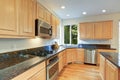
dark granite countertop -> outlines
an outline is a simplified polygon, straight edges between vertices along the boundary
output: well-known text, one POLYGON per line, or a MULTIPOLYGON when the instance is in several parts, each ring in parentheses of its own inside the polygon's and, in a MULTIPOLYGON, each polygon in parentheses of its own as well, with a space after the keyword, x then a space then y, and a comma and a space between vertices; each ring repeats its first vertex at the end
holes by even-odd
POLYGON ((0 80, 9 80, 24 72, 29 69, 33 67, 34 66, 35 66, 40 63, 46 59, 45 57, 39 57, 32 55, 33 56, 29 59, 23 60, 25 59, 18 59, 17 61, 17 58, 13 58, 7 61, 6 60, 4 64, 4 61, 3 62, 4 65, 0 65, 1 66, 0 73, 0 80), (4 66, 5 64, 6 66, 4 66))
POLYGON ((23 57, 19 56, 21 55, 9 58, 6 59, 1 61, 0 66, 0 80, 9 80, 15 77, 29 69, 35 66, 43 61, 44 61, 49 58, 53 56, 58 54, 60 52, 66 49, 67 48, 61 47, 59 47, 59 49, 53 51, 52 54, 48 54, 47 56, 43 57, 38 56, 34 55, 27 54, 27 58, 22 56, 23 57))
POLYGON ((108 60, 116 66, 116 67, 120 68, 120 54, 119 53, 107 52, 100 52, 101 56, 102 55, 108 60))

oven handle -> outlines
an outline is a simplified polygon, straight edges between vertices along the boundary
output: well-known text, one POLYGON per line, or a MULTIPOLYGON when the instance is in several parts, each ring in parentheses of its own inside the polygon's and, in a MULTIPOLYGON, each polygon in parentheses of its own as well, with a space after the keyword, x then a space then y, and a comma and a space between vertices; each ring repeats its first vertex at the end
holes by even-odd
POLYGON ((52 64, 47 65, 47 69, 50 69, 52 67, 54 67, 52 66, 59 62, 59 59, 58 59, 52 64))

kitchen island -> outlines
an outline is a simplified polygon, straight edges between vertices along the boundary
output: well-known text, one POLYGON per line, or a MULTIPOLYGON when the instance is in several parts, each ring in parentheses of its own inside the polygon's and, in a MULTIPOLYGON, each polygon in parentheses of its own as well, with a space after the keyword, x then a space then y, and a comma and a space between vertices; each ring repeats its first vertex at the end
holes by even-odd
POLYGON ((119 53, 107 52, 101 52, 100 55, 100 69, 99 67, 100 71, 100 74, 102 78, 102 80, 120 80, 120 54, 119 53))

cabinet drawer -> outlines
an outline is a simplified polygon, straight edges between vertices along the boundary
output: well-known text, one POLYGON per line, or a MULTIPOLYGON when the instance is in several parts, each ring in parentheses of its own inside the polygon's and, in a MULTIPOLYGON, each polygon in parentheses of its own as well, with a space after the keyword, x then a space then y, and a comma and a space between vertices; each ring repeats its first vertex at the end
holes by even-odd
POLYGON ((45 62, 43 62, 34 67, 28 70, 14 78, 11 80, 27 80, 28 79, 39 71, 44 68, 45 68, 45 62))

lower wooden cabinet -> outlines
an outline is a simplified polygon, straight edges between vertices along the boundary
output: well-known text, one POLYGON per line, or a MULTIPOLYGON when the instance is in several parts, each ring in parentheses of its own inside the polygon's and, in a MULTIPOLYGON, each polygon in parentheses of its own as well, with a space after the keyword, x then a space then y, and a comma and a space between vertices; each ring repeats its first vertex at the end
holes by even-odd
POLYGON ((76 57, 76 61, 80 63, 84 63, 84 49, 77 49, 76 57))
POLYGON ((117 79, 120 77, 118 75, 119 69, 115 66, 109 61, 106 59, 104 59, 106 58, 101 55, 100 56, 100 74, 102 78, 102 80, 116 80, 120 80, 120 79, 117 79))
POLYGON ((70 48, 72 49, 67 49, 67 54, 66 52, 67 56, 67 63, 73 62, 77 62, 84 63, 84 49, 76 48, 70 48))
POLYGON ((99 67, 100 63, 100 54, 98 53, 103 52, 117 52, 117 51, 113 49, 114 50, 110 49, 112 50, 106 49, 97 49, 97 64, 99 67))
POLYGON ((42 69, 42 70, 38 72, 29 79, 27 80, 46 80, 46 75, 45 77, 46 73, 46 69, 42 69))
POLYGON ((100 69, 100 75, 102 79, 103 80, 105 79, 105 59, 101 54, 100 56, 100 66, 99 71, 100 69))
POLYGON ((32 68, 19 75, 12 79, 13 80, 46 80, 46 74, 45 61, 32 68))
POLYGON ((66 64, 66 52, 65 54, 66 51, 65 50, 59 53, 59 72, 61 72, 61 71, 66 64))
POLYGON ((105 69, 106 75, 105 80, 119 80, 118 77, 118 68, 111 63, 110 61, 106 60, 106 66, 105 64, 106 69, 106 71, 105 69))

